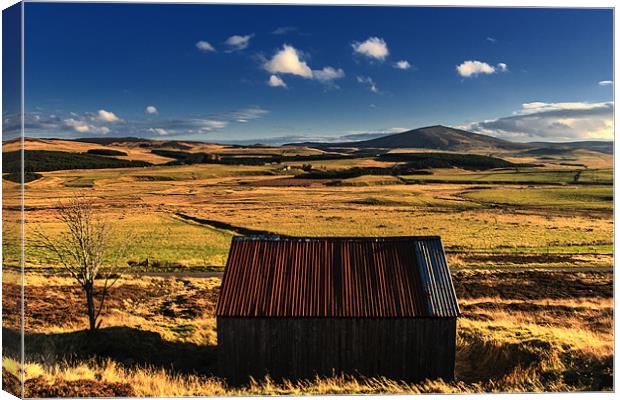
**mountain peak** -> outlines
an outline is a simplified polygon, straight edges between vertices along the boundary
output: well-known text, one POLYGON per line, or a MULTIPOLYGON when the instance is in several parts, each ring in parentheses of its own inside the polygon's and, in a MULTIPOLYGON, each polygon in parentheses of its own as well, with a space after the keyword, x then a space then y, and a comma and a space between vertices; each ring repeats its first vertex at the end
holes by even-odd
POLYGON ((448 151, 472 151, 485 152, 501 150, 515 150, 524 148, 522 144, 514 143, 486 135, 470 132, 463 130, 442 125, 434 125, 410 130, 373 139, 355 142, 333 143, 329 144, 325 143, 319 145, 319 147, 341 147, 364 148, 397 148, 428 149, 448 151))
POLYGON ((454 129, 454 128, 442 125, 430 125, 432 126, 428 126, 415 129, 414 130, 434 129, 454 129))

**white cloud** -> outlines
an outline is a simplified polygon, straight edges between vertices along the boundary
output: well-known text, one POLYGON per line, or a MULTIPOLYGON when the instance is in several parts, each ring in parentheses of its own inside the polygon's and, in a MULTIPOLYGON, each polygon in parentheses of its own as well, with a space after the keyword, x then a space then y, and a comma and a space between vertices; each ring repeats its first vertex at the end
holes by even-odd
POLYGON ((280 82, 284 83, 281 78, 276 74, 289 74, 299 76, 308 79, 313 79, 325 84, 335 86, 332 82, 345 76, 344 71, 339 68, 337 69, 330 66, 327 66, 319 70, 312 70, 303 58, 303 53, 296 49, 292 46, 285 44, 272 58, 263 64, 264 69, 272 74, 269 80, 269 86, 281 86, 280 82))
POLYGON ((199 121, 200 125, 200 130, 206 132, 218 129, 222 129, 226 127, 228 124, 228 122, 219 120, 204 119, 204 120, 199 121))
POLYGON ((154 115, 158 114, 158 109, 154 106, 150 105, 145 108, 145 113, 148 114, 154 115))
POLYGON ((411 68, 411 64, 408 61, 404 60, 399 60, 401 61, 397 61, 394 65, 395 68, 403 70, 407 70, 411 68))
POLYGON ((98 111, 97 115, 97 119, 104 122, 119 122, 122 120, 112 112, 110 112, 102 109, 98 111))
POLYGON ((166 129, 160 128, 150 128, 146 131, 159 135, 160 136, 164 136, 169 134, 169 133, 166 129))
POLYGON ((506 72, 508 69, 507 64, 503 63, 499 63, 498 62, 497 67, 500 72, 506 72))
POLYGON ((228 52, 238 51, 246 49, 249 45, 250 40, 254 35, 253 33, 248 35, 234 35, 228 38, 224 43, 229 47, 227 51, 228 52))
POLYGON ((321 70, 313 70, 313 78, 321 82, 326 83, 330 83, 334 80, 339 79, 344 77, 346 75, 342 69, 336 69, 332 67, 325 67, 321 70))
POLYGON ((557 111, 568 110, 575 111, 584 110, 588 111, 600 108, 604 104, 609 104, 607 103, 598 103, 576 102, 561 102, 555 103, 535 102, 522 103, 522 109, 516 113, 528 114, 533 113, 557 111))
POLYGON ((311 69, 306 62, 301 59, 301 54, 292 46, 284 44, 282 49, 277 52, 272 58, 264 64, 264 68, 269 72, 273 74, 283 73, 297 75, 306 78, 312 78, 313 74, 311 69))
POLYGON ((355 52, 371 58, 374 58, 382 61, 389 55, 389 51, 386 42, 382 38, 374 37, 369 37, 366 41, 362 42, 355 42, 351 44, 355 52))
POLYGON ((536 102, 523 103, 520 110, 515 111, 513 115, 469 124, 461 127, 476 132, 518 141, 548 140, 555 141, 582 140, 588 139, 593 140, 613 140, 613 112, 614 106, 613 102, 588 103, 584 102, 560 102, 556 103, 536 102))
POLYGON ((457 72, 463 77, 469 77, 474 76, 480 74, 492 74, 496 72, 495 68, 487 63, 479 61, 473 61, 469 60, 464 62, 456 67, 457 72))
POLYGON ((285 88, 287 87, 285 82, 279 77, 276 75, 271 75, 267 83, 268 83, 269 86, 274 87, 281 87, 285 88))
POLYGON ((609 86, 613 85, 613 81, 609 80, 602 80, 604 81, 600 81, 599 80, 598 85, 603 86, 609 86))
MULTIPOLYGON (((250 106, 241 109, 190 118, 182 117, 174 119, 145 118, 134 120, 122 120, 109 112, 100 113, 86 112, 81 114, 56 110, 52 113, 44 111, 30 112, 24 114, 24 123, 27 134, 34 137, 48 137, 53 136, 70 137, 80 137, 87 133, 95 135, 134 136, 140 137, 156 135, 160 136, 199 135, 214 132, 225 128, 232 123, 246 123, 263 117, 268 111, 258 106, 250 106)), ((5 132, 18 132, 21 127, 21 118, 17 114, 4 117, 2 127, 5 132)))
POLYGON ((264 115, 268 114, 268 111, 257 106, 253 106, 226 113, 220 114, 219 118, 226 120, 240 122, 246 122, 263 117, 264 115))
POLYGON ((379 93, 379 90, 376 84, 371 77, 357 76, 357 82, 368 86, 369 90, 374 93, 379 93))
POLYGON ((77 120, 73 118, 69 118, 64 120, 65 125, 73 129, 77 132, 82 133, 90 132, 90 125, 83 121, 77 120))
POLYGON ((81 133, 87 133, 106 134, 110 132, 110 128, 103 126, 97 126, 78 119, 73 118, 69 118, 62 121, 64 126, 72 129, 76 132, 81 133))
POLYGON ((492 43, 496 43, 497 41, 498 40, 492 37, 486 37, 486 40, 492 43))
POLYGON ((217 51, 215 49, 209 42, 201 40, 196 43, 196 47, 201 51, 206 52, 213 52, 217 51))
POLYGON ((155 127, 152 121, 146 127, 143 123, 137 122, 132 126, 132 130, 141 133, 155 134, 159 136, 168 135, 186 135, 205 134, 222 129, 228 126, 229 121, 222 116, 214 116, 219 118, 198 118, 178 119, 159 121, 155 127))

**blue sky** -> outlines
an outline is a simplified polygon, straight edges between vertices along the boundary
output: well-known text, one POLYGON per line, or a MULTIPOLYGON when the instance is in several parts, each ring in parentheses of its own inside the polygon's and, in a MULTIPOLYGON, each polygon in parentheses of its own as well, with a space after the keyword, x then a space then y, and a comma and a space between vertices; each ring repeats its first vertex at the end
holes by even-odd
POLYGON ((612 10, 448 8, 176 5, 120 4, 25 4, 26 91, 26 135, 43 137, 136 136, 222 141, 240 141, 270 138, 276 142, 298 137, 335 139, 345 135, 390 132, 438 124, 456 126, 517 141, 612 139, 613 89, 612 10))

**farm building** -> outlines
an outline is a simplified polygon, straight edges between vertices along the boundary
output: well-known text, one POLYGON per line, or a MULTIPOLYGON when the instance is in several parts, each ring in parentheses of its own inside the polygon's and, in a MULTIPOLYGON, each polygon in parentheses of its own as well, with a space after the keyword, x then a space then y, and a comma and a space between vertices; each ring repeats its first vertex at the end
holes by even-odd
POLYGON ((344 374, 369 377, 380 376, 413 382, 428 378, 454 379, 456 321, 459 309, 440 237, 329 238, 255 237, 234 237, 232 243, 216 312, 220 372, 232 384, 247 382, 249 377, 260 378, 268 375, 275 379, 297 379, 344 374))

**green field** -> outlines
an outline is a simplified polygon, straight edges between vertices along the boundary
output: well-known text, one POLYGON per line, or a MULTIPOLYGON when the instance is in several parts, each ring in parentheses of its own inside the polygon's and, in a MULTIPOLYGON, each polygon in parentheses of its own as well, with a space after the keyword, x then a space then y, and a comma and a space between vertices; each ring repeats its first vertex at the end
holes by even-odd
POLYGON ((565 210, 611 210, 613 207, 613 187, 609 186, 589 186, 585 187, 573 186, 568 187, 526 188, 494 188, 468 191, 463 193, 464 198, 472 199, 487 204, 496 204, 525 207, 558 208, 565 210))
MULTIPOLYGON (((201 226, 191 222, 185 221, 165 213, 150 213, 147 218, 139 215, 127 215, 111 224, 111 229, 113 238, 112 243, 119 245, 125 240, 131 239, 131 244, 128 250, 128 255, 119 262, 124 263, 130 262, 141 263, 148 259, 152 268, 170 269, 182 266, 221 267, 225 264, 229 245, 232 237, 232 232, 214 228, 201 226)), ((63 225, 51 222, 42 225, 36 224, 29 225, 25 232, 26 237, 32 238, 26 241, 25 256, 27 266, 33 267, 49 265, 55 265, 57 260, 41 248, 33 230, 44 227, 45 233, 53 239, 59 237, 63 231, 63 225)))
POLYGON ((574 169, 559 169, 533 168, 534 169, 504 170, 497 170, 486 172, 467 173, 469 172, 456 173, 452 170, 436 170, 435 174, 429 176, 407 175, 401 177, 406 180, 416 182, 444 182, 467 183, 502 183, 525 184, 548 184, 550 185, 584 183, 589 184, 594 183, 611 185, 613 182, 613 171, 610 169, 590 170, 574 169))
MULTIPOLYGON (((134 242, 124 262, 143 263, 148 257, 150 268, 222 268, 225 263, 230 239, 237 228, 300 236, 370 236, 439 235, 450 252, 455 267, 477 266, 481 263, 465 256, 469 252, 491 254, 564 254, 585 256, 548 261, 549 266, 611 265, 613 189, 613 171, 610 167, 611 156, 596 156, 596 168, 546 166, 505 168, 471 172, 458 168, 436 168, 417 175, 395 176, 373 174, 383 169, 387 171, 398 162, 380 162, 381 156, 366 153, 346 159, 287 162, 255 166, 212 164, 178 165, 155 165, 137 168, 99 169, 41 172, 42 178, 26 184, 26 233, 38 226, 53 236, 59 234, 60 225, 52 220, 57 203, 79 193, 89 196, 122 238, 131 234, 134 242), (346 179, 297 179, 309 170, 322 177, 322 171, 347 171, 356 168, 374 173, 346 179), (228 228, 221 230, 208 224, 179 219, 175 214, 182 214, 228 228), (600 167, 605 159, 609 166, 600 167), (590 254, 598 255, 588 261, 590 254)), ((199 144, 196 151, 210 151, 236 157, 282 154, 318 155, 323 151, 305 148, 229 147, 199 144)), ((26 240, 26 264, 31 267, 55 266, 54 259, 39 248, 34 240, 26 240)), ((146 159, 149 149, 138 150, 128 147, 126 153, 146 159)), ((509 260, 497 258, 496 266, 518 265, 509 260)), ((17 254, 14 244, 6 243, 6 254, 17 254)), ((540 165, 544 160, 528 158, 527 163, 540 165)), ((579 162, 587 163, 593 156, 589 153, 579 162)), ((543 259, 530 263, 537 266, 546 264, 543 259)), ((124 149, 115 144, 114 151, 124 149)), ((417 160, 425 153, 416 153, 417 160)))

